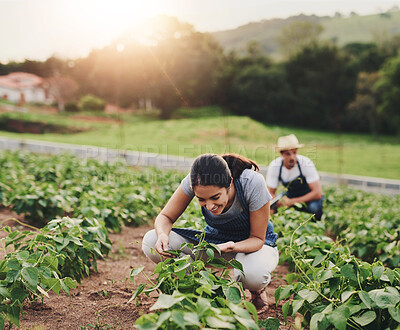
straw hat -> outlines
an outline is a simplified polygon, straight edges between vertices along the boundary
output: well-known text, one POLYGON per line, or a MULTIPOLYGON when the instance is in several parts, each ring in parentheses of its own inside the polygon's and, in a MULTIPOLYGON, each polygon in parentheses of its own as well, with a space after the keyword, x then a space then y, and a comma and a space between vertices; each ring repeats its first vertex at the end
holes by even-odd
POLYGON ((281 151, 286 150, 295 149, 299 148, 304 147, 304 144, 299 144, 299 142, 297 138, 294 134, 289 134, 291 135, 279 137, 277 142, 277 146, 276 147, 277 151, 281 151))

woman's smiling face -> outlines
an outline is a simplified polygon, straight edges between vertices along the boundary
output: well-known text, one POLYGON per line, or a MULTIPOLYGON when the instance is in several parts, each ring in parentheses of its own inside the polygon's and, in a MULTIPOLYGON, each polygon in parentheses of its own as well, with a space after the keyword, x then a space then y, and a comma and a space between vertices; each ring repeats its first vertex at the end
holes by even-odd
POLYGON ((212 186, 208 185, 206 186, 200 185, 196 185, 193 190, 201 207, 202 206, 209 210, 212 214, 216 215, 220 215, 225 209, 229 202, 229 188, 226 188, 212 185, 212 186))

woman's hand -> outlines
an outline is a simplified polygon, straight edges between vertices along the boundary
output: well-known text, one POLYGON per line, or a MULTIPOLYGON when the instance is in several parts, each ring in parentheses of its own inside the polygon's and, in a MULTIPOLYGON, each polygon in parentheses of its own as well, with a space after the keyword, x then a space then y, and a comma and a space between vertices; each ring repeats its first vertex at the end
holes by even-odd
POLYGON ((222 243, 217 245, 221 251, 222 252, 234 252, 235 243, 233 241, 229 241, 229 242, 222 243))
POLYGON ((172 255, 167 252, 169 249, 169 236, 166 234, 160 234, 155 245, 155 248, 158 253, 165 258, 172 257, 172 255))

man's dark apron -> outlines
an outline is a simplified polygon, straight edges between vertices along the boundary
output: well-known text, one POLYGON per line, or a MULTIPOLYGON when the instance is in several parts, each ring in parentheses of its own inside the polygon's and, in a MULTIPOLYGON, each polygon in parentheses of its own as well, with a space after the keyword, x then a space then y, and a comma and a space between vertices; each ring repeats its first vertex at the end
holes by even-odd
MULTIPOLYGON (((214 215, 202 206, 201 210, 207 224, 204 230, 205 234, 204 240, 210 243, 219 244, 229 241, 239 242, 250 237, 250 211, 244 195, 243 188, 239 180, 237 178, 234 182, 236 193, 243 209, 242 212, 235 214, 230 217, 226 217, 222 218, 218 215, 214 215)), ((198 242, 199 238, 195 236, 202 234, 204 232, 195 229, 179 228, 172 228, 173 231, 182 236, 198 242)), ((265 240, 264 244, 274 247, 276 246, 276 241, 278 236, 274 231, 272 222, 270 220, 268 223, 265 240)))
POLYGON ((294 179, 290 181, 284 182, 286 181, 283 181, 281 176, 283 165, 283 160, 280 167, 278 180, 282 182, 283 186, 285 186, 287 190, 286 195, 289 198, 293 198, 303 196, 310 192, 311 190, 303 174, 299 163, 297 159, 297 164, 299 169, 300 175, 294 179))

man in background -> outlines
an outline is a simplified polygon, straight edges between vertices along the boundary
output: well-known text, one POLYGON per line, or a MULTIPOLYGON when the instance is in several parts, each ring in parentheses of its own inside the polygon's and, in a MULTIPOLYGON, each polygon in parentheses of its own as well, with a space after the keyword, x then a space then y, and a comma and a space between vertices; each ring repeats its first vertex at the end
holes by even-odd
POLYGON ((315 214, 315 219, 320 221, 323 211, 323 202, 324 198, 322 194, 322 190, 320 184, 320 177, 313 162, 308 158, 298 154, 298 148, 305 146, 299 143, 297 137, 293 134, 280 137, 279 136, 276 149, 280 152, 281 156, 270 163, 267 172, 266 181, 268 189, 272 196, 276 198, 276 191, 281 181, 286 190, 282 199, 275 203, 275 207, 283 206, 290 207, 297 203, 305 203, 301 210, 310 213, 315 214))

